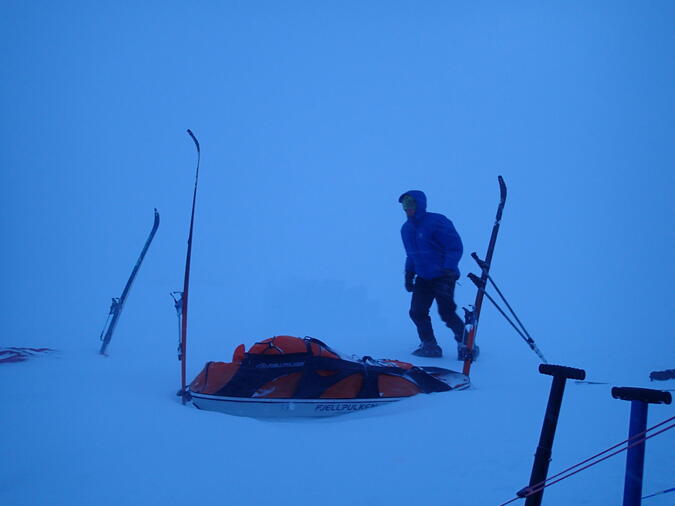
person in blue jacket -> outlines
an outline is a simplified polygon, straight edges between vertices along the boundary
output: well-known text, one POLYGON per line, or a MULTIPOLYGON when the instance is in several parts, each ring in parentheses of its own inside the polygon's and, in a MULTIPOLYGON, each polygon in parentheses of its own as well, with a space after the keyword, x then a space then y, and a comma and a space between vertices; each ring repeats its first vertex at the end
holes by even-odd
POLYGON ((463 253, 462 241, 452 222, 442 214, 428 212, 425 193, 418 190, 412 190, 400 195, 399 200, 407 216, 407 220, 401 228, 401 235, 407 256, 405 264, 405 289, 412 294, 410 310, 409 314, 416 327, 421 344, 412 355, 428 357, 442 357, 442 350, 436 341, 429 313, 430 307, 435 299, 442 321, 453 331, 455 341, 462 342, 464 323, 456 312, 457 307, 454 300, 455 283, 459 277, 458 263, 463 253))

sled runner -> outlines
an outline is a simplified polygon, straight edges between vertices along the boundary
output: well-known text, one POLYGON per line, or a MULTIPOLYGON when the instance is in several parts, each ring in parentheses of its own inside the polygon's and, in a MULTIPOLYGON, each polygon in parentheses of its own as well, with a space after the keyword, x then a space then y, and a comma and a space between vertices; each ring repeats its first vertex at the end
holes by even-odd
POLYGON ((197 408, 241 416, 261 417, 315 417, 332 416, 356 412, 401 400, 419 394, 463 389, 469 387, 469 378, 463 374, 439 367, 420 367, 394 360, 377 360, 370 357, 344 357, 319 340, 309 337, 276 336, 254 344, 247 353, 243 344, 235 350, 232 363, 208 362, 187 389, 186 395, 197 408))

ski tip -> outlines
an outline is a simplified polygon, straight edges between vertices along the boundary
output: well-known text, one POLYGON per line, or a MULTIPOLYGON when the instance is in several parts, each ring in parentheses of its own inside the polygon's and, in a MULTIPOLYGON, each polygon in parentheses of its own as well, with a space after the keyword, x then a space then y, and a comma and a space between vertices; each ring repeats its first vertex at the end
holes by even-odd
POLYGON ((500 193, 501 199, 502 201, 506 199, 507 189, 505 182, 502 176, 500 175, 499 174, 498 179, 498 180, 500 188, 500 193))
POLYGON ((186 131, 188 131, 187 132, 193 140, 196 146, 198 153, 200 152, 200 146, 198 141, 195 135, 192 131, 192 130, 188 128, 186 131))

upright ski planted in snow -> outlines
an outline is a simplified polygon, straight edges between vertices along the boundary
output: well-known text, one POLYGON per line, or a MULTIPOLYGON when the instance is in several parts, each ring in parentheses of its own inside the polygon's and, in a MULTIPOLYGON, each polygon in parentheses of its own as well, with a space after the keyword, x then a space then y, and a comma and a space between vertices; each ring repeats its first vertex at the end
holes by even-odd
MULTIPOLYGON (((471 311, 467 311, 465 331, 462 345, 460 347, 459 354, 464 360, 463 373, 468 376, 470 372, 471 364, 474 358, 474 352, 475 340, 484 294, 484 290, 478 289, 473 309, 471 311)), ((480 280, 484 287, 488 277, 500 224, 507 194, 507 189, 502 176, 498 176, 498 180, 500 188, 500 201, 497 210, 496 217, 484 262, 484 266, 480 280)))
POLYGON ((102 343, 99 354, 106 355, 106 351, 109 344, 127 298, 128 294, 147 252, 159 226, 160 218, 156 208, 154 211, 154 222, 152 228, 139 257, 124 288, 122 294, 119 298, 113 298, 108 318, 100 337, 102 343))
POLYGON ((183 291, 176 300, 176 306, 180 319, 179 359, 181 362, 181 390, 177 393, 181 396, 183 405, 187 402, 186 379, 186 350, 187 328, 188 305, 189 285, 193 233, 197 190, 200 161, 200 146, 198 140, 189 128, 187 132, 193 140, 197 150, 197 163, 192 205, 190 225, 189 232, 185 267, 183 291))

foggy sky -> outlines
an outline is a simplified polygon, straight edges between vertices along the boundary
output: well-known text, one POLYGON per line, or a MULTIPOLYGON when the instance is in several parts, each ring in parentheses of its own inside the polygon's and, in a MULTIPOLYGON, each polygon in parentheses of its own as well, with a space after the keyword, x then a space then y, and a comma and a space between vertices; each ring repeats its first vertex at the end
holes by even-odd
MULTIPOLYGON (((203 150, 194 244, 191 331, 198 355, 276 334, 315 335, 340 348, 340 340, 363 344, 362 354, 394 341, 405 351, 417 342, 407 315, 408 295, 402 290, 404 254, 398 230, 405 219, 396 198, 410 188, 427 192, 430 211, 445 213, 454 222, 466 245, 461 273, 477 272, 468 253, 484 254, 498 198, 497 174, 504 176, 510 191, 492 271, 543 347, 571 365, 604 362, 608 370, 633 360, 635 343, 646 339, 664 354, 651 358, 654 366, 672 367, 674 207, 674 78, 672 29, 675 13, 672 2, 140 2, 9 2, 0 5, 3 62, 0 166, 2 171, 3 344, 94 348, 112 296, 119 295, 150 228, 154 206, 161 212, 162 224, 130 296, 112 346, 131 346, 139 338, 174 347, 175 318, 168 292, 180 289, 196 156, 185 128, 195 131, 203 150)), ((485 309, 482 337, 517 339, 494 311, 485 309)), ((457 293, 459 305, 471 304, 475 291, 464 277, 457 293)))

